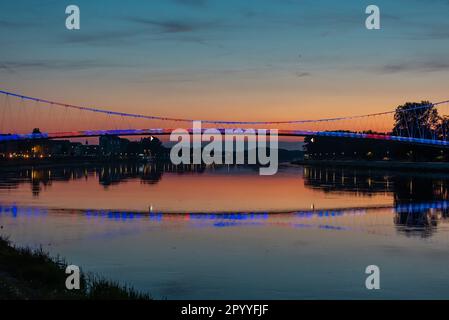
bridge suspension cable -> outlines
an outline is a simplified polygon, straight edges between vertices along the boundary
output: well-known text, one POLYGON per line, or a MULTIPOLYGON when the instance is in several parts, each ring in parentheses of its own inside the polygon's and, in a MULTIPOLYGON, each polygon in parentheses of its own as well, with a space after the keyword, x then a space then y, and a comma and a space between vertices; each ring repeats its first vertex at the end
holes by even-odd
MULTIPOLYGON (((193 122, 201 119, 192 119, 156 116, 121 112, 90 107, 81 106, 53 101, 45 99, 37 98, 20 94, 2 90, 0 90, 0 94, 15 97, 23 100, 27 100, 62 107, 84 111, 98 113, 115 116, 134 118, 165 121, 182 122, 193 122)), ((206 124, 247 125, 261 125, 290 124, 310 123, 327 122, 357 119, 392 114, 396 112, 395 110, 361 115, 341 117, 317 119, 299 120, 271 121, 234 121, 212 120, 202 120, 200 121, 206 124)), ((446 100, 426 105, 420 105, 403 111, 412 111, 422 109, 430 108, 435 106, 449 103, 449 100, 446 100)))

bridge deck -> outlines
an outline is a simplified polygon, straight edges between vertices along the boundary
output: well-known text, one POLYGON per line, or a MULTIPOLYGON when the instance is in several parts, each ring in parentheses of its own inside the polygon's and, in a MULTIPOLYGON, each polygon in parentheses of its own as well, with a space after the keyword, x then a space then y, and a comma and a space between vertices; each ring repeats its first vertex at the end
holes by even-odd
MULTIPOLYGON (((12 134, 0 135, 0 142, 27 140, 58 139, 81 138, 89 137, 112 136, 137 136, 152 135, 156 136, 167 135, 171 135, 174 129, 155 129, 136 129, 114 130, 95 130, 49 133, 19 134, 12 134)), ((346 138, 376 140, 382 140, 415 144, 436 146, 449 147, 449 141, 389 135, 359 133, 332 131, 318 131, 296 130, 277 130, 278 136, 301 137, 316 136, 346 138)), ((233 128, 223 129, 225 128, 217 129, 222 135, 247 135, 262 134, 257 130, 247 132, 243 129, 233 128)), ((196 130, 190 129, 186 129, 185 134, 203 134, 207 129, 196 130)), ((269 129, 266 134, 270 134, 269 129)), ((274 135, 274 130, 270 132, 274 135)))

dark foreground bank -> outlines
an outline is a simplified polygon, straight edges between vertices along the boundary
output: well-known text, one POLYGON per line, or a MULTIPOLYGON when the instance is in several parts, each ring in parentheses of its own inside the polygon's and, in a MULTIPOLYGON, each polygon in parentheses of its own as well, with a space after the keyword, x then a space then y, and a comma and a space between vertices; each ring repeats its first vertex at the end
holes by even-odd
POLYGON ((53 258, 41 249, 39 250, 32 250, 28 248, 18 248, 14 246, 6 239, 0 236, 0 300, 10 299, 29 300, 49 300, 54 299, 73 300, 100 300, 104 299, 123 300, 149 300, 152 298, 147 294, 140 293, 131 288, 81 272, 80 279, 80 290, 68 290, 65 286, 66 279, 68 276, 65 272, 67 264, 63 259, 59 257, 53 258))

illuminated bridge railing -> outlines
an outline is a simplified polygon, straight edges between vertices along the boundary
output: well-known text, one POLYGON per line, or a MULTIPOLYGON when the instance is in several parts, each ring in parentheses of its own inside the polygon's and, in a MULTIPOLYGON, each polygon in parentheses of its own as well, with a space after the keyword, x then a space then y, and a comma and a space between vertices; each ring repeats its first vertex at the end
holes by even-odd
MULTIPOLYGON (((152 135, 156 136, 161 135, 170 135, 174 129, 167 129, 160 128, 156 129, 135 129, 101 130, 76 131, 72 132, 23 134, 16 134, 0 135, 0 142, 32 140, 53 139, 76 138, 106 136, 110 135, 119 136, 135 136, 152 135)), ((319 131, 295 130, 278 130, 278 136, 303 137, 312 136, 335 137, 357 139, 381 140, 417 144, 440 146, 445 147, 449 146, 449 141, 445 140, 427 139, 420 138, 389 135, 372 134, 345 132, 319 131)), ((238 129, 222 128, 217 130, 224 135, 228 134, 237 135, 246 135, 243 129, 238 129), (242 130, 237 132, 231 132, 228 130, 242 130)), ((187 129, 188 133, 193 135, 193 129, 187 129)), ((201 133, 203 133, 208 129, 202 129, 201 133)), ((199 134, 200 132, 195 132, 195 134, 199 134)))

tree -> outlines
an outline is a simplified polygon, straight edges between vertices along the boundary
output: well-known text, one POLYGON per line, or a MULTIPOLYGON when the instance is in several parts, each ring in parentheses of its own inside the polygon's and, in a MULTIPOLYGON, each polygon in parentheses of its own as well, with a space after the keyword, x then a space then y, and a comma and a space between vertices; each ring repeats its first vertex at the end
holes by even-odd
POLYGON ((142 138, 141 143, 143 150, 144 153, 150 152, 149 153, 154 156, 158 156, 162 153, 164 148, 161 141, 156 137, 150 137, 148 138, 142 138))
POLYGON ((438 128, 438 138, 446 141, 449 137, 449 116, 443 116, 440 118, 440 122, 438 128))
POLYGON ((407 102, 406 104, 398 106, 396 109, 394 117, 395 123, 393 129, 393 135, 419 138, 435 138, 435 134, 439 127, 440 118, 437 109, 428 101, 422 101, 421 103, 411 102, 413 103, 407 102))

